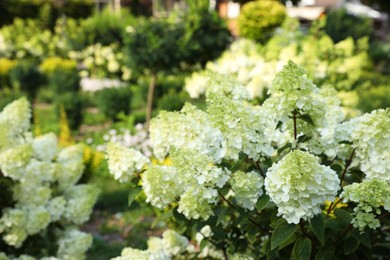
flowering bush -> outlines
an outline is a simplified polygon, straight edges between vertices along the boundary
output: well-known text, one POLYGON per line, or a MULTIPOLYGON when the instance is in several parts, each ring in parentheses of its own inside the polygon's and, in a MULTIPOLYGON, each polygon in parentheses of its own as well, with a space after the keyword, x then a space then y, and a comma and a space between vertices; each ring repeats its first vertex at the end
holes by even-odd
POLYGON ((185 89, 189 94, 191 98, 197 98, 205 93, 207 88, 214 84, 209 84, 210 75, 217 73, 234 78, 247 87, 251 99, 264 99, 267 95, 267 91, 271 86, 273 78, 289 60, 293 60, 305 69, 309 77, 319 88, 330 86, 340 91, 338 95, 342 100, 345 106, 350 108, 357 104, 347 104, 347 100, 351 100, 351 95, 357 95, 354 90, 365 86, 364 72, 373 71, 368 55, 368 43, 366 37, 355 41, 350 37, 335 44, 330 37, 321 31, 319 25, 314 25, 310 33, 303 35, 293 21, 289 18, 283 27, 279 29, 266 45, 261 45, 247 39, 239 39, 232 44, 229 50, 225 51, 222 56, 213 62, 207 62, 205 70, 195 73, 186 80, 185 89))
POLYGON ((353 257, 382 258, 388 251, 390 219, 385 217, 389 210, 389 177, 390 109, 383 109, 346 121, 333 88, 316 88, 303 69, 290 60, 276 76, 268 90, 269 97, 261 105, 253 105, 247 101, 249 94, 246 88, 228 77, 211 79, 206 94, 206 112, 187 103, 180 112, 162 112, 150 122, 150 134, 154 155, 160 160, 170 157, 171 164, 165 165, 151 165, 146 157, 139 152, 125 148, 117 144, 110 145, 107 154, 110 172, 122 181, 130 181, 140 178, 142 187, 147 201, 164 211, 163 218, 182 235, 190 239, 189 245, 185 248, 184 238, 174 235, 183 249, 170 250, 151 242, 147 251, 126 248, 119 259, 159 259, 208 257, 219 259, 283 259, 289 257, 293 259, 329 259, 349 255, 353 257))
POLYGON ((84 170, 83 159, 83 146, 75 145, 60 149, 57 145, 57 137, 51 133, 39 136, 34 138, 30 130, 30 120, 31 114, 29 104, 26 99, 22 98, 6 106, 0 114, 0 184, 1 188, 0 201, 0 233, 2 237, 0 244, 2 253, 0 259, 34 259, 54 255, 58 257, 49 259, 84 259, 84 254, 91 244, 93 239, 90 235, 77 230, 77 226, 88 220, 99 193, 96 187, 88 184, 77 184, 84 170))

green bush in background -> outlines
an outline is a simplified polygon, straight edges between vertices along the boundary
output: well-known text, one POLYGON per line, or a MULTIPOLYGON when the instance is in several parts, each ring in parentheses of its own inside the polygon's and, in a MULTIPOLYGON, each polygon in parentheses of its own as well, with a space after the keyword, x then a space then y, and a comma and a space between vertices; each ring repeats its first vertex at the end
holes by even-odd
POLYGON ((10 79, 13 90, 19 90, 27 94, 30 100, 34 100, 39 89, 44 83, 44 77, 38 69, 35 63, 28 61, 22 61, 15 66, 10 72, 10 79))
POLYGON ((351 37, 355 40, 366 36, 372 39, 373 33, 373 27, 372 20, 367 17, 362 17, 348 14, 345 8, 340 8, 332 11, 327 15, 325 31, 332 39, 336 43, 341 41, 349 37, 351 37))
POLYGON ((200 63, 203 67, 209 61, 218 58, 231 42, 232 38, 230 32, 225 23, 216 12, 210 11, 206 8, 199 7, 191 9, 182 17, 185 28, 185 33, 183 42, 186 55, 185 61, 190 64, 195 64, 200 63))
POLYGON ((121 87, 119 88, 108 88, 101 90, 96 93, 97 97, 97 105, 101 112, 105 114, 109 118, 113 119, 115 121, 118 114, 122 112, 129 115, 131 102, 132 93, 130 87, 121 87))
POLYGON ((77 92, 80 88, 80 77, 78 73, 76 61, 67 59, 63 59, 58 57, 51 57, 44 60, 40 66, 41 71, 44 73, 47 78, 49 87, 56 93, 59 94, 67 92, 77 92))
POLYGON ((84 106, 83 97, 80 93, 76 92, 68 92, 64 93, 60 94, 62 95, 58 95, 55 101, 56 108, 57 114, 57 118, 60 118, 61 105, 64 109, 66 114, 70 129, 75 130, 77 130, 81 124, 83 120, 83 116, 84 106))
POLYGON ((263 43, 267 42, 272 36, 274 30, 282 24, 286 16, 286 11, 284 6, 277 1, 271 0, 265 0, 263 1, 256 1, 250 2, 244 5, 241 9, 240 14, 238 18, 238 22, 239 32, 240 36, 254 40, 263 43))

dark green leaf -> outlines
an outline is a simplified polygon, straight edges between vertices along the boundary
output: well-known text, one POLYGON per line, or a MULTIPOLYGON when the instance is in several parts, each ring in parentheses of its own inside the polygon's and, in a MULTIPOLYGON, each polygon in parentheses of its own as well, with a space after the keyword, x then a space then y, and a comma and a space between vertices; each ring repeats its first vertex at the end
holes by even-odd
POLYGON ((333 165, 331 165, 331 169, 332 169, 338 173, 341 173, 343 169, 342 166, 341 166, 337 164, 333 165))
POLYGON ((356 229, 353 233, 353 235, 357 240, 358 238, 359 242, 366 246, 366 247, 371 248, 371 243, 369 235, 367 232, 361 233, 357 230, 356 229))
POLYGON ((267 205, 270 200, 269 196, 265 194, 259 198, 256 204, 256 209, 259 211, 263 210, 267 205))
POLYGON ((300 143, 308 141, 310 138, 309 136, 303 135, 301 136, 299 136, 297 141, 299 142, 297 143, 300 143))
POLYGON ((250 229, 247 233, 247 236, 248 240, 251 244, 255 243, 257 239, 257 236, 258 232, 256 228, 254 228, 250 229))
POLYGON ((334 253, 334 248, 331 246, 325 246, 327 247, 323 247, 319 250, 318 251, 315 257, 315 260, 328 260, 333 259, 334 253))
POLYGON ((298 227, 297 225, 291 225, 286 222, 282 222, 276 227, 272 235, 271 240, 271 250, 272 250, 276 248, 280 245, 287 240, 297 231, 298 227))
POLYGON ((344 253, 347 255, 352 253, 357 250, 358 247, 360 243, 354 236, 350 236, 349 238, 344 241, 344 253))
POLYGON ((301 238, 297 240, 294 245, 291 256, 294 258, 292 259, 306 260, 310 260, 311 253, 311 249, 312 245, 311 244, 311 240, 308 238, 301 238))
POLYGON ((314 122, 310 116, 306 114, 302 115, 301 114, 298 118, 304 121, 313 126, 315 125, 314 122))
POLYGON ((351 214, 347 211, 343 209, 336 209, 335 208, 334 213, 336 217, 336 220, 340 222, 343 226, 345 226, 351 223, 352 219, 352 218, 351 214))
POLYGON ((339 144, 352 144, 352 142, 350 141, 340 141, 339 144))
POLYGON ((283 122, 279 121, 278 122, 276 128, 276 129, 280 128, 283 124, 283 122))
POLYGON ((323 216, 324 215, 320 214, 315 216, 310 220, 310 226, 313 232, 319 240, 322 245, 324 244, 324 232, 325 228, 323 216))
POLYGON ((130 191, 128 197, 128 206, 130 207, 139 193, 143 191, 142 190, 140 187, 133 187, 130 191))
POLYGON ((279 245, 278 250, 280 250, 289 245, 295 242, 299 237, 298 233, 294 233, 293 235, 289 237, 289 238, 279 245))

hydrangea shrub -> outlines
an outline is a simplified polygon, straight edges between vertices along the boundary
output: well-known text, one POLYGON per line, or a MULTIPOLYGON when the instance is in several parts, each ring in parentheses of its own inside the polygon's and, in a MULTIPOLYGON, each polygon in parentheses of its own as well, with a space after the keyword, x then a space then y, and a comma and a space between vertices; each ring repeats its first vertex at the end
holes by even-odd
POLYGON ((83 146, 75 145, 64 148, 58 147, 57 137, 52 133, 34 137, 30 131, 31 112, 29 103, 24 97, 6 106, 0 114, 0 185, 1 189, 0 200, 0 246, 1 250, 0 259, 46 259, 80 259, 85 259, 85 253, 92 244, 92 236, 78 230, 78 226, 88 220, 98 196, 99 191, 95 186, 88 184, 77 184, 84 170, 83 157, 83 146))
POLYGON ((268 91, 268 98, 260 105, 252 105, 246 87, 227 77, 210 78, 206 99, 207 108, 203 111, 188 103, 179 112, 162 112, 151 121, 150 129, 151 143, 155 157, 161 160, 170 159, 169 165, 151 164, 142 154, 113 143, 107 152, 110 170, 115 177, 126 181, 139 179, 147 201, 164 212, 161 218, 169 223, 180 235, 188 238, 190 245, 165 255, 150 250, 160 246, 151 246, 145 251, 127 248, 118 259, 195 259, 202 257, 217 259, 327 259, 333 259, 347 255, 354 257, 378 258, 385 257, 388 251, 390 238, 389 225, 389 179, 390 109, 380 109, 350 120, 346 120, 335 90, 329 87, 320 89, 312 82, 304 70, 290 60, 276 76, 268 91))

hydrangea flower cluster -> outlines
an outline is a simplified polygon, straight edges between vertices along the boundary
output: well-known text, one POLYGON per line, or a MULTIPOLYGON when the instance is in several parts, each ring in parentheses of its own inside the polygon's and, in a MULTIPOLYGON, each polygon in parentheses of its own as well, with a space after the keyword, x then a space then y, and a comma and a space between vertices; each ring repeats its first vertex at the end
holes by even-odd
POLYGON ((321 206, 326 200, 333 201, 337 192, 340 189, 338 175, 328 167, 319 164, 319 158, 306 152, 298 150, 294 150, 288 154, 281 160, 268 169, 267 176, 264 181, 265 189, 267 193, 278 208, 278 216, 282 216, 289 223, 297 224, 301 219, 306 220, 310 219, 315 215, 321 213, 321 206))
POLYGON ((237 204, 246 209, 253 210, 259 198, 263 193, 262 186, 263 188, 264 179, 257 172, 253 171, 247 173, 241 172, 243 171, 238 171, 232 175, 230 182, 235 195, 234 196, 237 202, 237 204))
MULTIPOLYGON (((57 137, 51 133, 34 138, 29 130, 30 126, 30 111, 29 104, 26 99, 22 98, 8 105, 0 114, 0 124, 8 135, 2 137, 0 152, 0 179, 9 183, 9 190, 2 191, 2 197, 9 193, 12 199, 7 199, 7 203, 1 206, 0 233, 5 244, 12 247, 20 248, 29 236, 46 232, 50 224, 55 222, 62 227, 73 226, 81 224, 88 220, 99 193, 96 187, 88 184, 76 185, 84 170, 83 159, 83 148, 79 144, 61 149, 57 146, 57 137), (7 138, 12 138, 8 142, 7 138)), ((66 238, 67 234, 57 234, 58 242, 58 259, 82 259, 85 252, 91 244, 91 239, 90 235, 74 230, 78 234, 87 238, 90 242, 73 254, 71 246, 61 246, 62 240, 66 238)))
POLYGON ((206 100, 208 116, 214 127, 220 129, 225 140, 227 148, 227 152, 225 158, 236 160, 238 160, 240 151, 247 154, 249 158, 257 160, 262 156, 271 156, 274 151, 271 145, 271 139, 273 136, 267 127, 266 123, 261 115, 261 110, 245 104, 241 101, 236 101, 214 93, 209 93, 206 100))
POLYGON ((390 108, 382 109, 376 110, 368 114, 365 114, 346 123, 347 131, 350 135, 350 138, 346 137, 353 142, 353 146, 355 149, 356 157, 359 161, 361 170, 364 172, 367 179, 373 179, 375 178, 390 181, 390 161, 390 152, 389 148, 390 140, 390 108))
POLYGON ((172 230, 166 230, 163 234, 162 238, 156 237, 150 237, 147 243, 148 245, 148 250, 140 250, 131 248, 127 248, 123 249, 120 257, 113 258, 110 260, 128 260, 132 259, 147 260, 171 260, 172 256, 176 256, 186 251, 189 242, 187 238, 178 234, 172 230))
POLYGON ((179 198, 178 205, 178 211, 182 213, 188 218, 192 218, 196 219, 200 218, 207 219, 212 213, 211 204, 216 203, 218 195, 217 188, 222 188, 230 177, 228 172, 214 165, 214 161, 206 155, 200 154, 195 150, 185 149, 173 149, 170 155, 174 166, 150 166, 143 174, 143 185, 147 200, 157 207, 162 208, 179 198))
POLYGON ((350 185, 344 187, 344 191, 341 195, 345 202, 351 201, 357 203, 357 205, 354 209, 354 218, 352 221, 353 226, 357 228, 362 231, 367 227, 373 229, 378 228, 380 224, 379 220, 375 218, 377 214, 381 214, 380 206, 383 206, 385 210, 390 211, 390 182, 387 180, 375 179, 372 179, 361 182, 363 183, 354 183, 350 185))
POLYGON ((226 149, 221 131, 217 128, 212 126, 206 113, 187 103, 184 106, 180 112, 167 112, 163 111, 155 118, 151 120, 150 129, 150 136, 153 149, 153 153, 157 158, 162 159, 166 156, 172 147, 181 148, 192 149, 196 150, 200 153, 208 155, 218 162, 225 156, 226 149))
POLYGON ((109 171, 114 175, 114 178, 122 182, 129 181, 132 175, 131 174, 135 172, 140 172, 144 165, 149 162, 148 158, 138 151, 134 149, 129 149, 119 144, 115 143, 110 143, 107 147, 107 155, 109 171))

